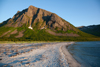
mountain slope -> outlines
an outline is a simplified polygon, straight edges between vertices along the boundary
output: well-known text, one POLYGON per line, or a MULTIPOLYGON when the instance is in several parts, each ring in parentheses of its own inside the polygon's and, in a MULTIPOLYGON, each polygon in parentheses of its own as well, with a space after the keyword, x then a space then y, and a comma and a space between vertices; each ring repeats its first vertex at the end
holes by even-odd
POLYGON ((13 17, 13 18, 8 20, 6 25, 4 26, 11 27, 20 27, 25 24, 27 26, 31 25, 33 28, 38 27, 36 28, 41 29, 43 27, 49 28, 54 30, 56 27, 59 31, 60 30, 66 31, 67 29, 70 30, 77 30, 71 26, 70 23, 69 23, 65 21, 61 18, 55 14, 42 9, 34 7, 35 6, 29 6, 29 8, 22 11, 20 12, 19 10, 13 17))
POLYGON ((29 8, 25 9, 22 11, 18 11, 13 17, 13 18, 8 19, 8 20, 1 23, 0 26, 0 40, 15 40, 13 41, 20 40, 32 40, 37 41, 37 40, 41 41, 39 40, 43 41, 52 40, 52 41, 57 40, 63 40, 61 41, 65 40, 63 41, 70 40, 87 40, 83 38, 86 37, 95 37, 95 36, 85 33, 81 31, 68 22, 63 19, 57 15, 48 11, 38 8, 37 8, 33 6, 29 6, 29 8))
POLYGON ((100 23, 99 25, 96 25, 84 26, 79 27, 77 28, 84 32, 97 36, 99 36, 100 38, 100 23))

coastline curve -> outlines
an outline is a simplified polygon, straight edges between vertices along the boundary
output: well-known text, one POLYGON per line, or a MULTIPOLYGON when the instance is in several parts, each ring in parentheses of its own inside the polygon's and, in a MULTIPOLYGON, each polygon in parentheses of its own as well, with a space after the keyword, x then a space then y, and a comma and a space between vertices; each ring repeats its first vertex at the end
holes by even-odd
POLYGON ((65 60, 66 58, 68 65, 69 63, 69 67, 81 67, 81 66, 72 56, 68 51, 66 47, 67 46, 70 44, 66 44, 68 45, 63 45, 62 44, 61 49, 65 56, 65 60))

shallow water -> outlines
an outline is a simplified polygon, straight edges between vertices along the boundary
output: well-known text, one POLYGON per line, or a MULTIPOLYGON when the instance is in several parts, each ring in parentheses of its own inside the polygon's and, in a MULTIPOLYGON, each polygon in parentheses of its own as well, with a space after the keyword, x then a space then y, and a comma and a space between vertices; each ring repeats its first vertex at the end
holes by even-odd
POLYGON ((100 41, 92 41, 88 42, 76 42, 76 43, 69 46, 68 47, 69 52, 70 52, 75 59, 83 66, 81 67, 100 67, 100 41))

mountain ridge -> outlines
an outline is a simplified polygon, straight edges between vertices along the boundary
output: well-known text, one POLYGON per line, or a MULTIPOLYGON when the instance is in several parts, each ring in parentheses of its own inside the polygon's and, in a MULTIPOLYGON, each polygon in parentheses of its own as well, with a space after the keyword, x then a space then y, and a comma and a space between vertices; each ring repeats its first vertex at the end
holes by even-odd
POLYGON ((13 18, 8 19, 8 20, 1 23, 0 26, 0 36, 2 41, 2 37, 5 40, 10 40, 8 39, 13 40, 65 40, 63 41, 68 40, 75 40, 75 38, 79 40, 80 38, 84 40, 85 39, 80 37, 95 37, 95 36, 85 33, 81 31, 71 24, 54 13, 52 13, 43 9, 39 8, 37 8, 31 5, 32 6, 30 6, 27 8, 21 11, 17 11, 17 12, 13 17, 13 18), (70 37, 73 39, 68 38, 70 37))
MULTIPOLYGON (((21 25, 25 23, 28 24, 28 22, 30 26, 31 24, 34 28, 35 23, 38 22, 45 22, 48 26, 49 27, 53 26, 51 27, 53 28, 57 27, 57 26, 61 28, 66 29, 66 26, 65 25, 69 24, 64 22, 66 21, 61 20, 63 19, 61 18, 57 15, 55 14, 42 9, 34 7, 35 6, 29 6, 29 8, 25 9, 21 12, 18 11, 13 17, 12 19, 8 20, 8 25, 5 25, 9 27, 9 26, 12 27, 19 27, 23 26, 21 25)), ((44 25, 45 27, 45 24, 44 25)))
POLYGON ((100 38, 100 24, 96 25, 94 25, 84 26, 76 27, 79 29, 84 32, 97 36, 99 36, 100 38))

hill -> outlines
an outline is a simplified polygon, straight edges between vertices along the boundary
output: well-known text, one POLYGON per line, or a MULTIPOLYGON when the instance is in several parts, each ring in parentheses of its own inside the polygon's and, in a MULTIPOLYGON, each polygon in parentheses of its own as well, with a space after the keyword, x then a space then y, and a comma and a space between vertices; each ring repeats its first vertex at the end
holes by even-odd
POLYGON ((99 36, 100 38, 100 23, 99 25, 96 25, 84 26, 79 27, 77 28, 84 32, 97 36, 99 36))
POLYGON ((12 17, 14 18, 9 18, 9 19, 5 21, 0 24, 0 40, 3 41, 3 40, 6 41, 4 40, 11 41, 24 41, 22 40, 27 41, 76 41, 91 40, 98 40, 98 38, 94 36, 83 32, 78 29, 71 24, 60 17, 54 13, 52 13, 43 9, 37 8, 31 5, 31 6, 28 7, 28 8, 21 11, 19 11, 12 17))

